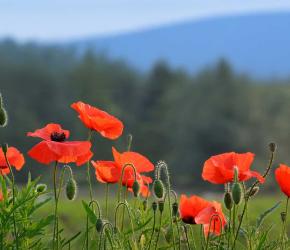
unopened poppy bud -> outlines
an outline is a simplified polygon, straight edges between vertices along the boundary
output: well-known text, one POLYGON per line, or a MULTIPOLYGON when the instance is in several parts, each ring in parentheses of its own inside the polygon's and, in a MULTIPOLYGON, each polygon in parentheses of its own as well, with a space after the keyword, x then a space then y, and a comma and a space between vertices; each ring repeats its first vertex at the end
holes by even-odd
POLYGON ((152 204, 152 208, 155 213, 157 209, 157 203, 154 201, 152 204))
POLYGON ((176 202, 175 201, 172 205, 172 214, 173 216, 177 216, 178 212, 178 203, 176 202))
POLYGON ((41 193, 45 192, 47 189, 47 185, 45 184, 40 184, 36 185, 36 188, 35 189, 36 193, 40 194, 41 193))
POLYGON ((233 184, 232 189, 232 195, 234 203, 237 205, 241 202, 242 194, 242 189, 240 183, 237 182, 233 184))
POLYGON ((162 181, 158 179, 154 181, 153 186, 154 195, 155 195, 157 199, 163 199, 164 197, 164 186, 162 181))
POLYGON ((6 154, 8 149, 8 144, 6 143, 4 143, 1 145, 3 153, 6 154))
POLYGON ((66 195, 69 200, 74 200, 76 198, 77 190, 77 184, 73 177, 70 177, 66 185, 66 195))
POLYGON ((158 208, 161 214, 164 210, 164 201, 162 200, 158 202, 158 208))
POLYGON ((132 188, 134 196, 137 197, 138 197, 140 190, 140 186, 138 182, 139 181, 134 181, 132 188))
POLYGON ((146 239, 145 234, 142 233, 140 237, 139 244, 140 242, 141 249, 145 249, 146 243, 146 239))
POLYGON ((96 222, 96 229, 98 233, 99 231, 99 234, 102 230, 104 224, 102 219, 100 218, 98 218, 96 222))
POLYGON ((8 121, 8 116, 6 110, 5 111, 4 107, 0 107, 0 127, 5 127, 7 125, 8 121))
POLYGON ((253 189, 249 189, 246 193, 246 197, 250 198, 251 197, 255 196, 259 191, 259 187, 257 186, 256 185, 253 189))
POLYGON ((3 107, 3 98, 1 92, 0 95, 0 107, 3 107))
POLYGON ((167 243, 170 244, 172 242, 173 236, 173 231, 171 226, 168 226, 164 231, 164 235, 167 243))
POLYGON ((285 222, 286 220, 286 212, 281 212, 280 214, 282 222, 285 222))
POLYGON ((143 207, 143 210, 146 211, 148 206, 148 201, 146 198, 145 201, 144 199, 142 203, 143 207))
POLYGON ((226 192, 224 196, 224 201, 225 207, 229 210, 231 210, 233 206, 233 201, 232 194, 230 192, 226 192))
POLYGON ((234 167, 234 181, 235 183, 239 181, 239 171, 238 167, 234 167))
POLYGON ((270 142, 272 143, 269 143, 269 147, 270 151, 274 153, 276 151, 277 147, 277 146, 274 142, 270 142))
POLYGON ((119 232, 119 230, 117 226, 114 226, 113 229, 114 234, 118 234, 119 232))

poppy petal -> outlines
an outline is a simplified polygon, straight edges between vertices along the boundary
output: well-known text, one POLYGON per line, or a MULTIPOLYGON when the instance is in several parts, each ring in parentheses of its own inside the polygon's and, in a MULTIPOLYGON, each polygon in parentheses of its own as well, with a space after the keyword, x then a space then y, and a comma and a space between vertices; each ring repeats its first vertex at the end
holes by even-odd
POLYGON ((115 162, 111 161, 91 161, 92 164, 95 169, 96 177, 99 182, 104 183, 116 183, 119 181, 121 174, 120 168, 117 166, 115 162))
POLYGON ((52 133, 57 133, 62 134, 64 132, 66 140, 69 136, 69 131, 67 130, 62 129, 62 128, 59 124, 51 123, 49 124, 47 124, 44 128, 38 129, 33 132, 29 132, 28 131, 27 136, 36 137, 40 138, 44 140, 51 140, 51 137, 52 133))

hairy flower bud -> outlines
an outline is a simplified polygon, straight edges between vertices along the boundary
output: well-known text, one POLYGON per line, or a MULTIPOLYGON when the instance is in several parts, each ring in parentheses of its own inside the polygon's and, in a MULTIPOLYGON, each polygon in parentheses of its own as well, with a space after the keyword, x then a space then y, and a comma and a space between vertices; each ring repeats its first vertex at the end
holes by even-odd
POLYGON ((282 222, 285 222, 286 220, 286 212, 281 212, 280 214, 282 222))
POLYGON ((232 194, 233 200, 236 205, 240 204, 242 196, 242 191, 241 184, 237 182, 233 184, 232 189, 232 194))
POLYGON ((234 167, 234 183, 237 183, 239 180, 239 171, 238 167, 234 167))
POLYGON ((276 151, 277 147, 277 146, 274 142, 270 142, 272 143, 269 143, 269 150, 274 153, 276 151))
POLYGON ((224 197, 224 201, 225 207, 229 210, 231 210, 233 206, 233 200, 232 195, 229 191, 225 193, 224 197))
POLYGON ((132 187, 133 193, 135 197, 138 197, 140 190, 140 186, 138 182, 138 181, 135 180, 132 187))
POLYGON ((4 156, 7 152, 8 148, 8 144, 7 143, 3 143, 1 146, 2 148, 2 152, 3 150, 4 156))
POLYGON ((158 179, 154 181, 153 186, 154 195, 155 195, 157 199, 163 199, 164 197, 164 186, 162 181, 158 179))
POLYGON ((47 185, 45 184, 37 184, 35 188, 36 193, 40 194, 45 192, 47 189, 47 185))
POLYGON ((8 121, 8 116, 6 110, 5 111, 4 107, 0 107, 0 127, 5 127, 7 125, 8 121))
POLYGON ((139 241, 141 248, 141 249, 145 249, 146 243, 146 238, 145 234, 142 233, 140 237, 139 241))
POLYGON ((66 185, 66 195, 69 200, 74 200, 76 198, 77 190, 77 184, 73 177, 70 177, 66 185))
POLYGON ((247 190, 246 195, 246 197, 250 198, 251 197, 255 196, 259 191, 259 187, 257 186, 256 186, 252 189, 247 190))
POLYGON ((178 212, 178 203, 176 202, 175 201, 172 205, 172 214, 173 216, 177 216, 178 212))
POLYGON ((145 201, 144 199, 142 203, 143 207, 143 210, 146 211, 148 206, 148 201, 146 198, 145 201))
POLYGON ((102 219, 100 218, 98 218, 96 222, 96 226, 95 224, 97 232, 99 232, 99 234, 102 230, 104 224, 102 219))
POLYGON ((157 203, 154 201, 152 204, 152 208, 155 213, 157 209, 157 203))
POLYGON ((165 201, 162 200, 158 201, 158 208, 161 214, 164 210, 164 202, 165 201))

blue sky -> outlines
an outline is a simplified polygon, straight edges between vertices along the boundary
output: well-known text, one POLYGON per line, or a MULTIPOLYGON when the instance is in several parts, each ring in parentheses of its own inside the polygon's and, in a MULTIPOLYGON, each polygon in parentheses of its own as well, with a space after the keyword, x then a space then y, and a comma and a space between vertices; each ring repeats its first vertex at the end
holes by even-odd
POLYGON ((256 12, 275 11, 281 11, 290 10, 290 0, 0 0, 0 37, 4 37, 9 36, 23 41, 30 40, 52 41, 59 40, 67 40, 89 36, 104 35, 120 33, 144 29, 191 19, 197 19, 226 15, 233 15, 256 12))

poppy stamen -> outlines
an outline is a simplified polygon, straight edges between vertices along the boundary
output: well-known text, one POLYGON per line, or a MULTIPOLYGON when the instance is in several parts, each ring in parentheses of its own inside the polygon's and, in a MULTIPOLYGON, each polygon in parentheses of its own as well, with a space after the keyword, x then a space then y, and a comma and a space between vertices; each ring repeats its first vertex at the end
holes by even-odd
POLYGON ((50 136, 50 137, 52 141, 61 142, 65 141, 66 137, 67 136, 63 133, 53 132, 50 136))

